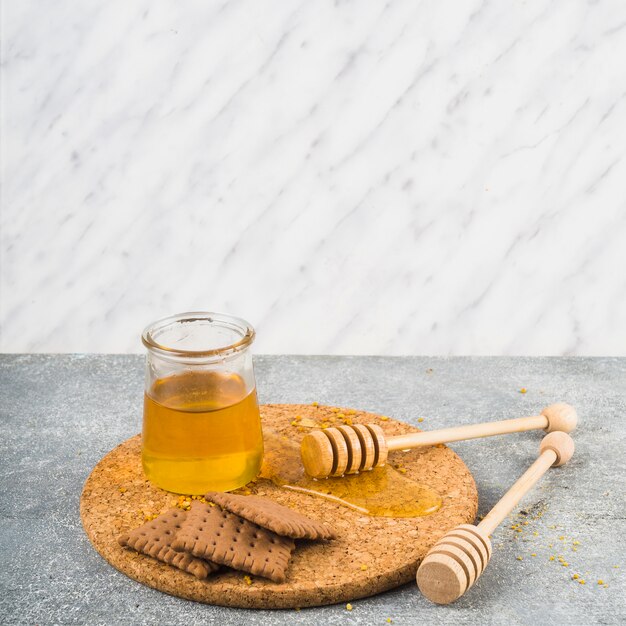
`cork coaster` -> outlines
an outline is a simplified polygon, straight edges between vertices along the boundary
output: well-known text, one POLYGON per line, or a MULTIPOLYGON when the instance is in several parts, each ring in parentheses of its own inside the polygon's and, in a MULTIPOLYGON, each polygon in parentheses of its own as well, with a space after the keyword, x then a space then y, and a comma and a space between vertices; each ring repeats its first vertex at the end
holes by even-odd
MULTIPOLYGON (((246 578, 242 572, 223 569, 204 580, 120 546, 116 537, 142 524, 146 514, 160 514, 178 503, 178 496, 155 487, 144 477, 140 457, 141 441, 138 435, 117 446, 98 463, 85 483, 80 504, 82 522, 87 534, 97 551, 112 565, 130 577, 149 586, 180 597, 218 605, 248 608, 293 608, 346 602, 385 591, 408 582, 414 583, 417 567, 428 550, 444 533, 461 524, 473 522, 477 508, 477 493, 472 475, 458 456, 446 446, 436 446, 403 452, 391 452, 389 463, 400 457, 407 477, 436 490, 442 496, 443 505, 431 516, 410 518, 371 517, 333 501, 285 489, 265 479, 259 479, 249 486, 253 495, 269 498, 315 519, 330 521, 338 537, 328 542, 298 541, 287 570, 285 583, 277 583, 259 578, 246 578)), ((276 431, 297 444, 310 429, 297 426, 296 416, 320 421, 336 415, 328 407, 304 405, 263 405, 261 409, 264 432, 276 431)), ((350 419, 355 423, 376 423, 390 436, 418 431, 412 426, 358 410, 350 419)))

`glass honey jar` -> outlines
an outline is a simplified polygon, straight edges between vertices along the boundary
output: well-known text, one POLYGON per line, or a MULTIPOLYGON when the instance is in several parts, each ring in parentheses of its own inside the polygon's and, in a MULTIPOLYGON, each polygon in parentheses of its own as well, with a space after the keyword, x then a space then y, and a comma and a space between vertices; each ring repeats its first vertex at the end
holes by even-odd
POLYGON ((147 349, 147 353, 142 440, 142 462, 145 476, 156 485, 168 491, 181 494, 200 495, 210 491, 229 491, 244 485, 256 477, 260 469, 263 455, 263 440, 250 347, 255 337, 255 330, 244 320, 224 314, 192 312, 172 316, 153 323, 143 331, 142 340, 147 349))

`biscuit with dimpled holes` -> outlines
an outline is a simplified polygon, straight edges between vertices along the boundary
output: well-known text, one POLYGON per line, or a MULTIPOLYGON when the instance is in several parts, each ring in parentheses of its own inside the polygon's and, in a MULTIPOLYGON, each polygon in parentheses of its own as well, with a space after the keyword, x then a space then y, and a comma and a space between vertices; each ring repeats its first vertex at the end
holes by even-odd
POLYGON ((285 572, 296 543, 290 538, 282 537, 271 531, 261 527, 214 505, 196 500, 191 502, 191 508, 172 545, 175 550, 191 554, 197 557, 228 566, 234 569, 270 579, 275 582, 285 582, 285 572))
POLYGON ((298 539, 333 539, 336 535, 332 528, 316 520, 310 518, 294 510, 269 499, 256 496, 246 496, 217 492, 210 492, 205 495, 205 499, 218 505, 224 509, 262 527, 270 530, 282 536, 298 539))
POLYGON ((192 574, 199 579, 204 579, 220 567, 216 564, 197 558, 189 554, 178 552, 172 548, 172 543, 186 516, 186 512, 177 508, 173 508, 133 530, 120 536, 117 541, 120 545, 129 547, 137 551, 192 574))

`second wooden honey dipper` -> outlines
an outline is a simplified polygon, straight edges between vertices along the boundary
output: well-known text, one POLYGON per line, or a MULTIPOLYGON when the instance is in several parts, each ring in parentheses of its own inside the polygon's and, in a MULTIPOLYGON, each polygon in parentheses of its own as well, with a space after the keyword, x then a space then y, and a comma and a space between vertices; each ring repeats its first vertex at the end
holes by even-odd
POLYGON ((491 558, 492 548, 489 536, 549 468, 566 464, 574 453, 574 443, 570 436, 563 432, 552 432, 544 437, 541 443, 539 457, 506 493, 477 526, 464 524, 448 532, 431 548, 418 569, 416 580, 421 592, 431 601, 440 604, 447 604, 459 598, 473 585, 483 572, 491 558))
POLYGON ((312 432, 303 438, 301 446, 301 455, 305 470, 309 476, 317 479, 356 473, 384 465, 389 451, 406 449, 470 439, 541 429, 547 432, 560 431, 568 433, 575 429, 577 422, 577 414, 573 407, 564 403, 557 403, 544 408, 539 415, 501 421, 483 423, 409 434, 386 438, 382 429, 374 424, 363 425, 357 424, 351 426, 343 425, 312 432))

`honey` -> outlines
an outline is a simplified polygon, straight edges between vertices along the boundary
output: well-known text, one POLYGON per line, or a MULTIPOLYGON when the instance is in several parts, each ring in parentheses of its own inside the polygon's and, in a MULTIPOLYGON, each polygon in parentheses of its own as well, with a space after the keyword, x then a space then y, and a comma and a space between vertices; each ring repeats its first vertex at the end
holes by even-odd
POLYGON ((199 495, 211 491, 225 491, 235 489, 242 486, 257 476, 263 456, 263 439, 255 388, 250 391, 239 374, 214 371, 193 370, 157 379, 146 392, 144 405, 142 461, 145 475, 158 486, 172 492, 199 495))
POLYGON ((398 517, 417 517, 429 515, 437 511, 442 503, 440 495, 432 489, 420 484, 405 476, 389 465, 360 473, 336 478, 314 479, 306 475, 300 457, 299 446, 292 441, 274 431, 267 431, 265 435, 265 456, 260 475, 280 487, 331 500, 370 516, 398 517))

